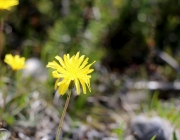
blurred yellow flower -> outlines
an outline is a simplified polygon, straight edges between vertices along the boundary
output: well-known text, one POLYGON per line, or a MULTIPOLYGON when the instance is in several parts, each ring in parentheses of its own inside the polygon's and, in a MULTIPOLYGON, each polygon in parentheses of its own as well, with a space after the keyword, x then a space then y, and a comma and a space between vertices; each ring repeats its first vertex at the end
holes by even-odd
POLYGON ((114 6, 120 6, 122 4, 122 0, 113 0, 112 2, 114 6))
POLYGON ((4 61, 6 63, 11 66, 12 69, 15 70, 19 70, 25 68, 25 58, 23 57, 19 58, 21 57, 18 55, 13 56, 10 54, 6 54, 4 61))
POLYGON ((64 61, 61 57, 57 56, 55 58, 60 62, 58 63, 55 61, 47 63, 49 64, 46 66, 54 69, 53 73, 52 71, 52 76, 57 79, 55 84, 55 88, 56 90, 58 86, 59 87, 58 92, 62 95, 66 92, 72 82, 75 86, 76 88, 77 94, 80 94, 80 83, 83 89, 83 93, 86 94, 86 85, 91 93, 90 82, 91 75, 88 75, 95 69, 90 69, 90 67, 95 61, 92 63, 88 65, 87 66, 89 58, 84 59, 85 57, 84 55, 80 56, 79 55, 80 53, 78 52, 75 56, 74 54, 71 58, 69 54, 65 55, 64 56, 64 61))
POLYGON ((3 9, 11 10, 10 9, 11 7, 19 4, 19 1, 17 0, 0 0, 0 10, 3 9))

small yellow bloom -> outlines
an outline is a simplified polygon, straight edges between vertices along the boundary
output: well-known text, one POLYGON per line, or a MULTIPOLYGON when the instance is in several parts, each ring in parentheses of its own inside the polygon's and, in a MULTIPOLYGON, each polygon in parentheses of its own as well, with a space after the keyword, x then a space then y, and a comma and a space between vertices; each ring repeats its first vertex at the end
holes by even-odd
POLYGON ((19 58, 21 57, 19 55, 15 55, 14 57, 10 54, 6 54, 4 61, 6 63, 11 66, 12 69, 15 70, 19 70, 25 68, 25 58, 23 57, 19 58))
POLYGON ((55 88, 56 90, 58 86, 59 87, 58 92, 62 95, 66 92, 69 87, 71 82, 73 82, 74 83, 76 88, 77 94, 80 94, 80 84, 81 84, 83 91, 84 94, 86 94, 86 85, 88 88, 90 92, 91 90, 90 85, 90 81, 91 75, 88 75, 95 69, 90 69, 90 67, 95 61, 87 66, 89 57, 84 60, 85 56, 84 55, 80 56, 79 55, 80 53, 78 52, 75 56, 74 54, 71 58, 69 54, 65 55, 64 56, 64 61, 61 57, 57 56, 55 58, 60 62, 58 63, 55 61, 47 63, 49 64, 46 66, 54 69, 53 73, 52 71, 52 76, 55 78, 57 78, 57 80, 55 84, 55 88))
POLYGON ((19 4, 19 1, 17 0, 0 0, 0 10, 3 9, 10 10, 11 7, 19 4))

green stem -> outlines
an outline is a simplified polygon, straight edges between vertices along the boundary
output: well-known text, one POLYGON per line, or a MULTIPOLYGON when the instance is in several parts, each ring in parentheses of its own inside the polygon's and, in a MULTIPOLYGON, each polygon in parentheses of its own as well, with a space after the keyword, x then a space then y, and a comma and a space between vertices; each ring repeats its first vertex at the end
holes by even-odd
POLYGON ((3 44, 3 26, 4 22, 3 24, 3 18, 1 18, 0 21, 0 60, 2 56, 3 44))
POLYGON ((66 112, 70 99, 71 94, 71 90, 68 90, 68 96, 66 100, 65 107, 64 107, 62 115, 59 123, 58 130, 56 136, 56 140, 59 140, 59 138, 62 126, 63 122, 66 112))
MULTIPOLYGON (((1 123, 4 123, 3 122, 3 116, 5 109, 6 104, 6 100, 8 93, 9 92, 5 92, 4 98, 3 101, 4 99, 3 104, 0 118, 1 123)), ((4 124, 2 124, 2 125, 3 125, 4 124)))
POLYGON ((6 103, 6 99, 7 97, 12 84, 12 81, 11 81, 8 86, 6 91, 5 92, 4 96, 3 97, 3 104, 1 113, 0 118, 0 122, 3 127, 3 115, 5 111, 6 103))
MULTIPOLYGON (((15 79, 16 71, 12 71, 11 79, 10 82, 9 82, 6 90, 3 97, 3 104, 0 116, 0 129, 3 125, 3 117, 6 107, 7 97, 9 93, 9 92, 13 86, 13 82, 14 84, 14 86, 15 86, 15 82, 16 80, 15 79)), ((16 88, 16 87, 13 87, 15 88, 16 88)))

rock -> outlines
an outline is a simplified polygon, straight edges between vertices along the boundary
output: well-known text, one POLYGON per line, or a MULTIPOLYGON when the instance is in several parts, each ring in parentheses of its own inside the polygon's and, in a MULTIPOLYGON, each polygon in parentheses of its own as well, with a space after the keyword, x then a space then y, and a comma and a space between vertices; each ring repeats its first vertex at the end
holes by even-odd
POLYGON ((9 131, 3 128, 0 128, 0 139, 2 140, 6 139, 5 140, 9 138, 11 134, 9 131))
POLYGON ((106 137, 101 140, 120 140, 118 138, 110 137, 106 137))
POLYGON ((27 59, 25 64, 26 66, 26 68, 22 70, 23 77, 28 77, 30 76, 35 79, 41 81, 43 81, 47 80, 47 72, 45 67, 43 63, 39 59, 34 57, 35 58, 31 58, 27 59))
POLYGON ((92 140, 101 138, 102 136, 103 138, 102 134, 94 129, 91 129, 93 130, 89 130, 87 133, 87 136, 88 140, 92 140))
POLYGON ((149 140, 154 136, 156 136, 155 140, 170 140, 172 139, 173 127, 166 121, 159 117, 148 118, 144 116, 140 115, 142 116, 135 117, 131 122, 130 128, 133 135, 137 140, 149 140))

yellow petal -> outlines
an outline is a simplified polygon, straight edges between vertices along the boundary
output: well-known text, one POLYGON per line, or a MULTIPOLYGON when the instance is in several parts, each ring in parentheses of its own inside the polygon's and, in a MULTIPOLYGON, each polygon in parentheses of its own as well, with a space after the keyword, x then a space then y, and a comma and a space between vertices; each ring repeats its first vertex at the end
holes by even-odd
POLYGON ((82 64, 79 68, 80 70, 85 67, 85 66, 88 62, 89 58, 86 58, 82 64))
POLYGON ((79 68, 79 67, 83 61, 85 56, 83 54, 79 59, 77 64, 76 67, 79 68))
POLYGON ((55 57, 59 63, 55 62, 56 61, 50 62, 48 63, 47 67, 53 68, 54 70, 52 73, 53 77, 59 79, 57 82, 56 80, 55 86, 56 88, 59 87, 58 92, 63 95, 67 90, 69 87, 70 82, 73 81, 75 85, 77 93, 78 94, 80 94, 81 88, 80 90, 81 86, 85 95, 86 93, 86 88, 88 88, 91 93, 90 83, 90 79, 91 77, 90 73, 94 71, 94 69, 90 69, 91 65, 95 63, 95 60, 93 63, 89 64, 88 63, 89 58, 85 58, 85 56, 84 55, 80 56, 80 52, 77 52, 76 54, 71 57, 70 56, 69 54, 64 55, 63 58, 62 58, 58 56, 55 57), (60 81, 59 77, 60 78, 63 79, 60 81))
POLYGON ((55 57, 64 68, 66 68, 66 67, 61 57, 57 56, 55 57))
POLYGON ((67 90, 69 86, 69 84, 67 83, 63 83, 62 85, 61 83, 58 90, 59 94, 64 95, 67 90))
POLYGON ((57 71, 53 71, 52 74, 53 77, 56 78, 60 78, 64 75, 58 73, 57 71))
POLYGON ((69 71, 70 69, 70 65, 71 67, 70 62, 69 54, 65 55, 64 56, 64 62, 66 66, 66 70, 69 71))
POLYGON ((96 62, 94 60, 94 62, 88 65, 80 71, 81 73, 88 74, 90 66, 94 63, 96 62))
POLYGON ((4 62, 11 66, 12 69, 15 70, 19 70, 25 68, 25 58, 23 57, 18 56, 20 55, 12 56, 11 54, 7 54, 5 57, 4 62))
POLYGON ((79 80, 81 84, 83 89, 83 93, 86 94, 86 89, 85 82, 81 79, 79 79, 79 80))
POLYGON ((4 9, 11 10, 9 9, 13 6, 18 5, 19 1, 18 3, 18 0, 0 0, 0 9, 4 9))
POLYGON ((85 82, 90 92, 91 92, 90 83, 89 79, 88 78, 85 82))
POLYGON ((57 70, 57 71, 61 73, 65 73, 66 72, 65 69, 62 68, 57 62, 53 61, 54 62, 49 62, 46 67, 49 67, 57 70))
POLYGON ((94 69, 89 69, 87 73, 88 74, 94 71, 94 69))
POLYGON ((77 78, 76 80, 75 78, 74 82, 75 82, 76 89, 78 96, 80 93, 80 84, 77 78))
POLYGON ((77 52, 77 54, 75 56, 75 60, 77 61, 79 57, 79 52, 77 52))
POLYGON ((55 83, 54 89, 56 90, 57 89, 60 78, 58 78, 55 83))

